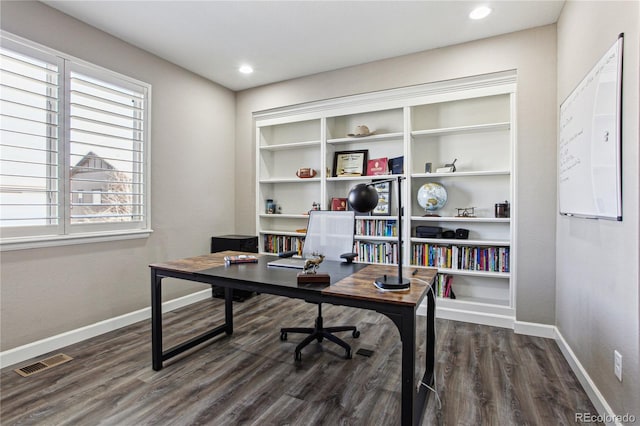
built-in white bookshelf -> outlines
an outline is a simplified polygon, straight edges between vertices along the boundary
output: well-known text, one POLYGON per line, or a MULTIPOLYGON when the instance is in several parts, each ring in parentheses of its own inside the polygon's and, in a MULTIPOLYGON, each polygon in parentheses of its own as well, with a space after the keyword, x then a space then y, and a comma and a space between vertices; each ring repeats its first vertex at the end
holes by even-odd
POLYGON ((255 113, 257 150, 256 161, 256 224, 261 252, 274 252, 273 241, 279 239, 299 239, 304 237, 309 209, 330 209, 332 198, 344 199, 355 184, 372 181, 386 176, 334 176, 335 153, 366 150, 367 159, 403 158, 402 185, 403 211, 398 211, 396 182, 392 183, 390 209, 383 215, 357 215, 354 250, 359 252, 359 262, 390 263, 396 262, 398 251, 397 236, 388 230, 402 221, 403 256, 405 265, 418 268, 428 266, 428 260, 415 254, 421 249, 444 247, 453 252, 477 253, 484 266, 438 265, 439 273, 449 276, 456 299, 439 298, 438 316, 501 325, 515 321, 514 299, 516 284, 515 224, 517 219, 515 196, 515 72, 495 74, 334 99, 255 113), (428 216, 418 203, 417 194, 421 186, 429 182, 437 182, 446 188, 448 199, 446 205, 436 212, 439 216, 428 216), (468 231, 468 239, 444 238, 421 238, 416 231, 419 226, 434 226, 451 231, 462 228, 468 231), (510 203, 511 217, 495 217, 494 205, 506 202, 510 203), (316 172, 313 178, 296 177, 298 168, 311 168, 316 172), (367 136, 349 136, 360 125, 366 125, 372 133, 367 136), (455 159, 456 172, 435 172, 455 159), (473 207, 473 216, 460 216, 461 209, 473 207), (267 213, 267 200, 271 200, 277 207, 267 213), (425 171, 425 163, 431 163, 431 172, 425 171), (500 257, 499 268, 495 264, 495 255, 500 257))

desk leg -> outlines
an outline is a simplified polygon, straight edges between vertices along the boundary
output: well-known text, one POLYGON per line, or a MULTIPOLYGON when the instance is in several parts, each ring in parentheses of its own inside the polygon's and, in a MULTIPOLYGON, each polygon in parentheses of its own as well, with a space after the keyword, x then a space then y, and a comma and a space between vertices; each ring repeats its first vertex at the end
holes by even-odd
POLYGON ((233 290, 228 287, 224 287, 225 299, 225 333, 228 335, 232 335, 233 331, 233 290))
POLYGON ((410 313, 402 315, 401 325, 399 327, 401 335, 402 345, 402 359, 401 412, 401 424, 404 426, 413 426, 416 419, 414 409, 414 402, 416 394, 415 371, 415 360, 416 344, 415 339, 416 325, 415 314, 412 310, 410 313))
POLYGON ((423 380, 431 386, 434 384, 435 364, 435 345, 436 347, 435 319, 436 301, 434 293, 433 283, 427 294, 427 310, 426 337, 426 356, 425 375, 423 380))
POLYGON ((162 312, 161 289, 161 284, 162 278, 157 276, 156 270, 152 268, 151 271, 151 294, 152 338, 152 366, 153 370, 158 371, 162 369, 162 312))

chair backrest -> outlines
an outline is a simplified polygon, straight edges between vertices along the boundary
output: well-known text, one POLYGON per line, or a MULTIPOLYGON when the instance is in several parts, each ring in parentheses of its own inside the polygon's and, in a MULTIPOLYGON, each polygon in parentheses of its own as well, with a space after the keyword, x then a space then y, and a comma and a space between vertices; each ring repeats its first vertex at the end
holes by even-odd
POLYGON ((342 260, 339 255, 353 252, 355 221, 355 213, 352 211, 329 211, 311 210, 309 218, 306 236, 304 241, 302 257, 310 257, 315 253, 324 255, 326 260, 342 260))

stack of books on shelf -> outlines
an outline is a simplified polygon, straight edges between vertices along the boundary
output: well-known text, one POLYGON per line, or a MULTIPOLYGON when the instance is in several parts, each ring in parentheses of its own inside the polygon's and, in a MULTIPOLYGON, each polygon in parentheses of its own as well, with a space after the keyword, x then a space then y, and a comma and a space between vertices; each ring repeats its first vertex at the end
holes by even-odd
POLYGON ((377 263, 390 264, 399 262, 398 261, 397 243, 387 242, 369 242, 359 241, 354 244, 354 250, 357 255, 358 262, 377 263))
POLYGON ((438 274, 436 278, 436 293, 437 297, 455 299, 456 297, 454 292, 452 288, 453 280, 453 276, 446 274, 438 274))
POLYGON ((370 220, 356 219, 356 235, 371 236, 397 236, 397 231, 396 220, 390 220, 380 219, 370 220))
POLYGON ((491 246, 487 247, 475 246, 441 245, 423 244, 414 244, 412 250, 412 263, 416 265, 442 268, 477 271, 498 272, 509 272, 509 264, 510 252, 509 247, 497 247, 491 246))
POLYGON ((302 250, 302 237, 290 236, 277 235, 265 234, 263 242, 264 251, 270 253, 279 253, 296 250, 300 256, 302 250))

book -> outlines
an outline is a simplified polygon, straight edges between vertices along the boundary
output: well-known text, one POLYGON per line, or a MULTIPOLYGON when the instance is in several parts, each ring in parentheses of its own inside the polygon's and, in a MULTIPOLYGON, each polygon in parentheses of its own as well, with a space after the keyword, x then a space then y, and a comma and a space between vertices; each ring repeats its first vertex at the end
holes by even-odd
POLYGON ((402 174, 404 173, 404 169, 403 165, 404 161, 404 156, 399 156, 401 157, 392 158, 388 160, 389 165, 389 169, 390 169, 392 174, 402 174))
POLYGON ((233 256, 225 256, 224 259, 226 264, 230 264, 251 263, 257 263, 258 261, 258 257, 253 255, 237 255, 233 256))
POLYGON ((388 157, 382 157, 380 158, 368 160, 367 174, 368 176, 387 175, 389 174, 388 161, 388 157))

